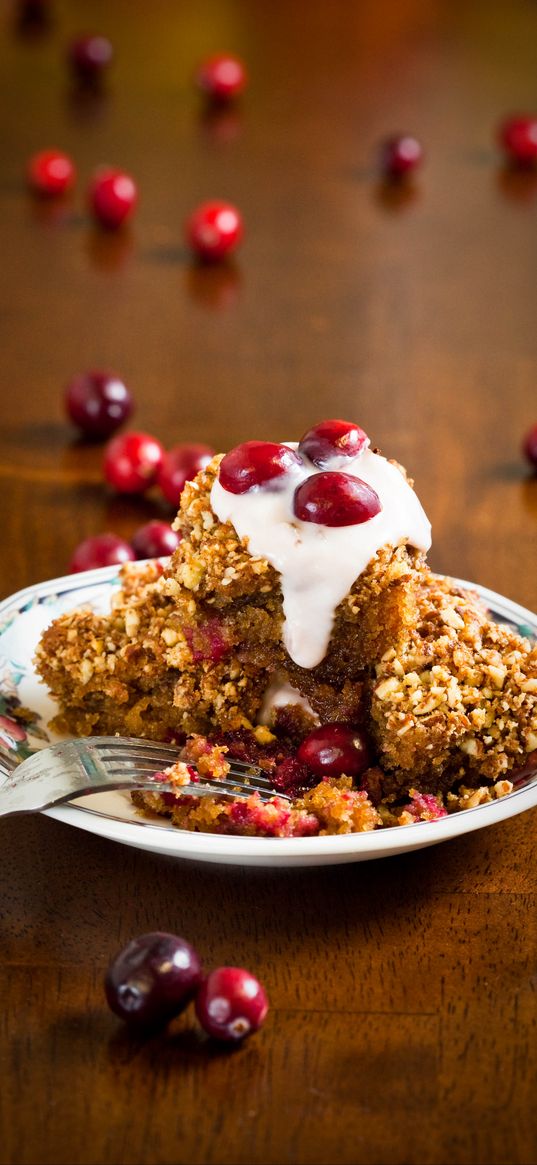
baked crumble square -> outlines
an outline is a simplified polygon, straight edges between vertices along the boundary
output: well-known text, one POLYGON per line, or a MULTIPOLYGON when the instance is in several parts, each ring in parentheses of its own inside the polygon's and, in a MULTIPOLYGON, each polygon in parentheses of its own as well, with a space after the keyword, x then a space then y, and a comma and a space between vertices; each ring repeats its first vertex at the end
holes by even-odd
POLYGON ((180 750, 174 792, 132 794, 141 812, 165 814, 180 828, 277 836, 354 832, 429 820, 509 793, 515 774, 537 756, 537 647, 511 629, 494 622, 476 595, 432 574, 426 564, 427 522, 403 469, 368 448, 368 440, 358 427, 352 455, 338 450, 317 464, 318 434, 297 446, 252 442, 214 460, 184 488, 175 526, 182 538, 169 563, 127 564, 108 616, 81 609, 62 616, 42 635, 35 664, 60 706, 53 726, 74 735, 121 734, 177 741, 180 750), (234 757, 261 766, 273 781, 277 795, 268 807, 257 800, 188 796, 189 763, 219 780, 234 757))

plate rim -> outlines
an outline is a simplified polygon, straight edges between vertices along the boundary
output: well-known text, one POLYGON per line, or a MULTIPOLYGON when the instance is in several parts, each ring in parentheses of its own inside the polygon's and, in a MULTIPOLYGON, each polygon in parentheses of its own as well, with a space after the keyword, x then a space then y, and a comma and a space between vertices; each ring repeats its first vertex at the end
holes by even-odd
MULTIPOLYGON (((457 812, 440 820, 341 835, 327 835, 302 838, 267 838, 197 832, 153 825, 148 821, 124 821, 87 807, 64 805, 44 811, 43 815, 98 835, 154 852, 190 859, 211 857, 223 861, 276 858, 301 859, 343 857, 359 859, 366 856, 385 856, 394 851, 400 853, 451 839, 507 819, 537 805, 537 776, 532 783, 497 800, 457 812)), ((22 614, 24 606, 34 598, 88 589, 97 585, 108 586, 119 580, 120 565, 115 565, 63 576, 27 586, 0 601, 0 621, 7 612, 17 611, 22 614)), ((451 576, 437 575, 451 578, 455 585, 475 592, 499 614, 532 627, 537 635, 537 614, 484 585, 451 576)))

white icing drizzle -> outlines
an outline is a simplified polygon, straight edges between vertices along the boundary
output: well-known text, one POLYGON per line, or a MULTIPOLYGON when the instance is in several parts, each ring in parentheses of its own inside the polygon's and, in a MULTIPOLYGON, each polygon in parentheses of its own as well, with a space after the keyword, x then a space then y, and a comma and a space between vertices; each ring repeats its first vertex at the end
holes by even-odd
POLYGON ((291 705, 298 705, 311 716, 316 723, 320 723, 319 718, 312 708, 307 699, 281 676, 276 674, 265 691, 257 720, 260 725, 270 725, 272 721, 272 714, 274 710, 291 705))
MULTIPOLYGON (((355 458, 334 457, 322 470, 340 470, 360 478, 377 491, 382 507, 380 513, 365 523, 340 527, 330 527, 300 520, 293 514, 293 496, 298 485, 319 470, 306 459, 278 480, 277 488, 257 487, 244 494, 234 494, 224 489, 216 479, 211 492, 211 506, 218 520, 232 523, 240 539, 247 539, 249 554, 268 561, 280 575, 284 616, 283 641, 288 654, 300 666, 311 669, 321 662, 327 651, 336 608, 350 590, 354 582, 382 547, 408 543, 425 553, 431 545, 431 527, 417 496, 395 464, 366 448, 355 458)), ((285 442, 290 448, 297 449, 296 443, 285 442)))

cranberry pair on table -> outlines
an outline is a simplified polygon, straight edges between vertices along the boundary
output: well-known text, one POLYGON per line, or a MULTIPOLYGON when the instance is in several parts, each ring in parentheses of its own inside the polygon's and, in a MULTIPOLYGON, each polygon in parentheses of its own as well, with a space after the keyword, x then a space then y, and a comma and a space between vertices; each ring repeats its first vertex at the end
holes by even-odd
POLYGON ((110 1008, 134 1030, 144 1032, 163 1027, 193 1001, 198 1020, 208 1035, 223 1042, 236 1043, 261 1027, 268 1010, 268 1000, 265 990, 255 977, 242 968, 223 966, 204 976, 200 958, 193 946, 181 937, 165 932, 151 932, 131 941, 115 958, 108 969, 105 980, 105 992, 110 1008))
MULTIPOLYGON (((109 229, 116 229, 128 220, 134 212, 138 201, 138 188, 133 178, 126 172, 117 168, 103 167, 96 171, 88 186, 88 203, 93 216, 100 225, 109 229)), ((76 168, 71 158, 65 153, 57 149, 46 149, 34 155, 28 163, 27 174, 29 185, 33 191, 41 196, 50 198, 65 194, 75 186, 76 176, 76 168)))

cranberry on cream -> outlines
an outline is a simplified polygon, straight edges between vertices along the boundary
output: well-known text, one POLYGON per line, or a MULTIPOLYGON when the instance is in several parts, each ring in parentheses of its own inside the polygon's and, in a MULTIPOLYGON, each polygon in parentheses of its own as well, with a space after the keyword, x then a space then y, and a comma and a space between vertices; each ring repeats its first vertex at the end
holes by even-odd
POLYGON ((226 474, 215 481, 211 494, 211 506, 219 520, 233 525, 239 537, 246 541, 250 555, 267 560, 280 575, 284 616, 283 641, 289 656, 300 666, 311 669, 321 662, 327 651, 336 609, 374 557, 384 547, 407 543, 426 553, 431 543, 430 524, 416 495, 397 465, 369 449, 364 441, 359 453, 353 458, 335 451, 333 458, 325 461, 322 475, 308 457, 302 456, 296 443, 289 442, 277 448, 289 450, 289 458, 279 455, 279 472, 275 480, 265 477, 240 493, 224 488, 226 474), (376 499, 372 516, 344 525, 301 520, 295 509, 296 492, 314 477, 335 478, 344 459, 345 476, 355 477, 376 499))

